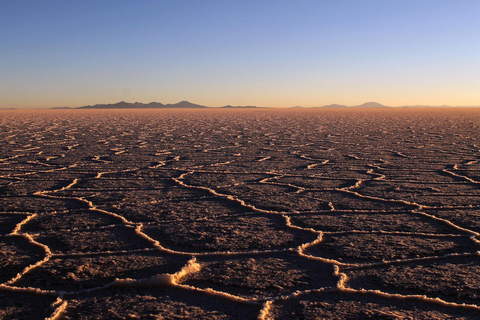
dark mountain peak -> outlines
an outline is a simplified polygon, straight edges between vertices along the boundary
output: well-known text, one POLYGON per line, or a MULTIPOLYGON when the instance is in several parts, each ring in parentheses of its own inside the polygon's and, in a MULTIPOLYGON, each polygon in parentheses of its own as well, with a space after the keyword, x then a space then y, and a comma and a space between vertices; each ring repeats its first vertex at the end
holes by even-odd
POLYGON ((366 107, 370 108, 385 107, 389 107, 376 102, 367 102, 361 105, 355 106, 356 107, 366 107))
POLYGON ((183 108, 207 108, 204 106, 200 105, 189 102, 184 100, 185 101, 181 101, 175 104, 168 104, 164 106, 166 106, 170 107, 183 108))

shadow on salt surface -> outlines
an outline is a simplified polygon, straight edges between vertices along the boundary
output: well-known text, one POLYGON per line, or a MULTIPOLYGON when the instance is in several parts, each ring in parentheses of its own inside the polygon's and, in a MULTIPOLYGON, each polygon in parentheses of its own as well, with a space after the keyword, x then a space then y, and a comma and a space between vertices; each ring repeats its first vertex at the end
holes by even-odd
POLYGON ((283 217, 276 215, 253 215, 237 216, 220 219, 172 222, 158 225, 150 224, 143 229, 144 233, 158 241, 165 247, 184 252, 220 252, 229 251, 233 252, 257 250, 268 250, 294 248, 304 243, 313 241, 319 236, 315 233, 293 229, 284 228, 285 221, 283 217))
POLYGON ((304 251, 307 254, 324 258, 337 260, 344 263, 371 263, 424 257, 441 256, 456 253, 473 253, 480 249, 469 237, 445 236, 435 236, 387 234, 375 234, 353 233, 351 234, 345 234, 325 235, 322 242, 309 247, 304 251))
POLYGON ((72 296, 63 319, 137 319, 240 319, 256 319, 261 309, 261 305, 244 302, 188 289, 170 287, 158 288, 132 288, 108 289, 87 294, 72 296))
POLYGON ((327 232, 346 232, 355 230, 362 231, 409 232, 447 234, 455 234, 460 231, 444 223, 439 222, 427 217, 411 213, 385 212, 347 212, 335 211, 329 212, 297 215, 297 214, 290 215, 291 220, 294 225, 306 228, 313 228, 316 230, 327 232))
POLYGON ((23 287, 33 287, 43 289, 48 289, 68 292, 99 287, 112 283, 116 279, 145 279, 160 274, 172 274, 181 269, 186 263, 189 257, 161 253, 154 251, 145 252, 114 254, 90 255, 52 258, 45 263, 30 271, 12 285, 23 287))
POLYGON ((45 319, 51 315, 53 311, 49 306, 58 299, 54 296, 48 296, 34 293, 20 292, 14 292, 0 287, 0 319, 8 320, 9 319, 15 320, 26 319, 45 319))
POLYGON ((274 302, 271 313, 275 319, 336 319, 340 320, 347 319, 422 319, 426 320, 437 319, 480 319, 480 311, 477 310, 448 307, 440 305, 417 298, 393 298, 371 293, 357 293, 341 292, 337 290, 320 292, 301 295, 287 300, 281 300, 274 302))
POLYGON ((252 297, 258 299, 290 294, 298 290, 316 289, 326 287, 334 287, 338 279, 334 274, 332 265, 302 257, 292 253, 274 254, 231 256, 201 256, 197 260, 201 267, 199 272, 189 274, 180 281, 184 284, 202 288, 210 288, 246 298, 252 297))
POLYGON ((357 289, 379 290, 385 292, 399 294, 406 294, 425 295, 432 298, 439 298, 451 302, 473 304, 480 305, 480 257, 476 255, 468 257, 451 257, 421 262, 381 266, 376 267, 356 268, 348 268, 342 271, 347 274, 348 278, 346 286, 357 289))
POLYGON ((43 232, 32 236, 35 240, 49 247, 54 254, 78 253, 93 252, 118 251, 124 251, 148 248, 153 248, 152 244, 138 235, 133 228, 121 226, 115 226, 98 230, 72 230, 64 229, 43 232))
POLYGON ((21 272, 28 266, 41 260, 45 257, 45 251, 40 247, 29 242, 26 238, 19 236, 10 236, 6 237, 0 238, 0 282, 6 282, 21 272))

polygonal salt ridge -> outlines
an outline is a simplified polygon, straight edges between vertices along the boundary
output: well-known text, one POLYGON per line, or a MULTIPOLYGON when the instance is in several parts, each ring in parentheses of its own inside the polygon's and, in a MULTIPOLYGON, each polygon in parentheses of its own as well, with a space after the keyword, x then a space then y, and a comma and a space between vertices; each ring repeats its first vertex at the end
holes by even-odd
POLYGON ((51 307, 58 298, 54 295, 49 295, 40 293, 33 290, 29 291, 15 290, 0 286, 0 319, 44 319, 49 317, 54 310, 51 307))
POLYGON ((172 318, 176 317, 198 319, 255 319, 260 311, 262 304, 239 299, 225 295, 220 295, 213 292, 196 290, 192 288, 167 287, 143 287, 127 290, 120 288, 111 288, 86 294, 73 295, 64 316, 71 318, 84 318, 95 314, 102 317, 123 317, 127 315, 134 317, 146 319, 156 317, 172 318))
POLYGON ((334 273, 333 264, 307 258, 293 253, 260 253, 233 256, 223 255, 199 256, 197 260, 201 267, 200 271, 186 276, 180 283, 201 288, 209 288, 242 297, 262 300, 291 294, 292 292, 314 289, 336 287, 338 278, 334 273))
MULTIPOLYGON (((146 222, 173 222, 216 219, 220 219, 226 217, 251 214, 253 211, 225 198, 210 195, 206 196, 193 196, 173 198, 162 198, 162 193, 147 193, 140 196, 140 192, 138 198, 131 197, 120 203, 113 203, 109 205, 96 198, 91 200, 95 203, 104 203, 100 207, 113 212, 120 214, 131 221, 146 222)), ((168 192, 167 196, 172 193, 168 192)))
POLYGON ((293 224, 303 227, 310 228, 329 233, 336 233, 357 231, 380 232, 417 233, 422 234, 426 233, 435 234, 470 234, 457 229, 442 221, 438 221, 417 213, 409 212, 373 211, 365 211, 353 210, 349 211, 343 210, 335 210, 331 211, 315 212, 289 215, 293 224))
POLYGON ((28 270, 38 262, 42 262, 48 256, 48 252, 45 252, 44 248, 34 243, 27 237, 19 235, 11 235, 11 236, 0 237, 0 282, 4 283, 7 282, 28 270))
POLYGON ((432 208, 421 210, 426 214, 449 222, 456 226, 470 230, 474 233, 480 233, 480 207, 460 207, 438 208, 432 208))
POLYGON ((373 291, 339 290, 335 289, 307 293, 294 296, 287 299, 274 300, 268 314, 275 319, 291 318, 311 319, 328 318, 332 319, 375 318, 382 318, 387 317, 407 319, 441 319, 445 318, 460 319, 477 319, 480 315, 480 307, 471 307, 442 302, 438 300, 425 298, 420 296, 414 297, 408 297, 400 295, 391 295, 373 291))
POLYGON ((128 226, 113 226, 96 230, 96 229, 89 230, 89 229, 73 231, 66 229, 46 231, 32 236, 35 240, 49 247, 53 254, 102 252, 109 251, 124 251, 148 248, 155 248, 154 244, 141 236, 137 233, 134 227, 128 226))
POLYGON ((37 215, 21 227, 21 232, 35 233, 50 232, 64 230, 72 230, 70 231, 80 230, 95 229, 109 227, 116 225, 124 225, 124 221, 114 216, 100 211, 92 210, 78 209, 80 210, 53 213, 37 215))
POLYGON ((0 213, 0 236, 3 236, 11 233, 15 230, 17 225, 23 221, 28 217, 30 216, 29 214, 21 213, 0 213))
POLYGON ((251 251, 260 252, 265 251, 294 249, 299 246, 313 241, 318 237, 317 233, 311 230, 304 230, 287 225, 284 217, 278 215, 260 214, 250 214, 216 219, 208 219, 192 221, 178 221, 174 223, 169 222, 156 224, 152 223, 145 226, 142 231, 149 236, 159 241, 164 247, 178 251, 195 254, 200 253, 227 252, 246 252, 251 251))
POLYGON ((479 246, 472 242, 469 236, 424 234, 422 235, 414 234, 376 233, 352 232, 354 233, 336 234, 324 234, 322 241, 306 249, 305 253, 310 255, 339 261, 340 263, 351 264, 371 264, 414 259, 420 259, 428 257, 436 257, 454 254, 473 253, 479 250, 479 246))
POLYGON ((58 256, 54 256, 48 261, 32 270, 13 283, 12 285, 19 287, 33 287, 46 290, 53 290, 67 292, 75 292, 88 289, 93 289, 109 285, 117 279, 145 279, 150 278, 159 274, 174 274, 184 266, 187 262, 189 256, 184 256, 158 252, 157 250, 146 250, 142 251, 130 251, 114 253, 105 252, 97 254, 82 254, 58 256))
POLYGON ((60 190, 65 187, 69 185, 71 181, 68 181, 59 179, 51 180, 37 179, 31 176, 30 177, 14 183, 8 187, 4 194, 9 195, 34 195, 40 192, 53 192, 56 190, 60 190))
POLYGON ((480 307, 480 264, 480 258, 477 252, 473 254, 455 255, 415 261, 357 268, 344 268, 343 272, 349 277, 345 286, 359 290, 379 290, 390 294, 409 295, 425 295, 430 298, 439 298, 445 301, 454 303, 475 305, 480 307))

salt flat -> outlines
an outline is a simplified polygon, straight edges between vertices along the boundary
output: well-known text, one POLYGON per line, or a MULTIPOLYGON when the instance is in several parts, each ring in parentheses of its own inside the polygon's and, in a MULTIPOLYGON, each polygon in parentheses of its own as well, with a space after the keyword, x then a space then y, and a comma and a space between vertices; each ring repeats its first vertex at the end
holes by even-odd
POLYGON ((338 109, 103 110, 0 111, 0 319, 195 319, 480 319, 480 137, 480 109, 342 108, 338 109))

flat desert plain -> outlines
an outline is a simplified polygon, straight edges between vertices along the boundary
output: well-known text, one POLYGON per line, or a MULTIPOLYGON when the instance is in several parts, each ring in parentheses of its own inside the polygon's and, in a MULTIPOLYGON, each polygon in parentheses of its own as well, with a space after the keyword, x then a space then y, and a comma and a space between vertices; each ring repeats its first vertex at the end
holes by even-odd
POLYGON ((0 319, 480 319, 480 109, 341 108, 337 109, 103 110, 1 111, 0 118, 0 319))

